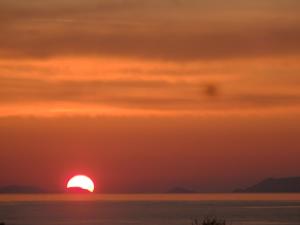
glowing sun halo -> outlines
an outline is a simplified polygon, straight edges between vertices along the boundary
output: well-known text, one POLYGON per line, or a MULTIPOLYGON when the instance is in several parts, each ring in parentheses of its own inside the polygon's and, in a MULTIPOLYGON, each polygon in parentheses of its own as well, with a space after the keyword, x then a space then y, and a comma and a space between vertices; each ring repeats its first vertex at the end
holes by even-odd
POLYGON ((94 190, 94 184, 92 180, 88 177, 84 175, 76 175, 69 180, 67 184, 67 188, 80 188, 86 190, 90 192, 93 192, 94 190))

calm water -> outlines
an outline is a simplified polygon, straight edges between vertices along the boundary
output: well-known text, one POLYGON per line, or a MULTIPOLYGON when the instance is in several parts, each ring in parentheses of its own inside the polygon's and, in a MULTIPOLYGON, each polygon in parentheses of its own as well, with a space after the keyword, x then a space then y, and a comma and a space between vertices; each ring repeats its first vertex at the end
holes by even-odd
POLYGON ((90 195, 86 196, 78 195, 0 195, 0 221, 4 221, 9 225, 54 225, 58 224, 83 225, 140 225, 190 225, 193 218, 203 218, 207 216, 216 216, 227 220, 228 224, 237 225, 300 225, 300 194, 259 194, 193 194, 191 195, 90 195))

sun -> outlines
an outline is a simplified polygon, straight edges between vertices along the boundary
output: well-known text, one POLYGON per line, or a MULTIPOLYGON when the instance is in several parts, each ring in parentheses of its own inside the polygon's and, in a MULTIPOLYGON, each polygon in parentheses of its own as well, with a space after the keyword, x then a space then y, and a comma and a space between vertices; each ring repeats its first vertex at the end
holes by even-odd
POLYGON ((67 186, 68 189, 75 188, 77 188, 85 190, 90 192, 94 192, 94 182, 88 176, 82 175, 77 175, 73 177, 68 181, 67 186))

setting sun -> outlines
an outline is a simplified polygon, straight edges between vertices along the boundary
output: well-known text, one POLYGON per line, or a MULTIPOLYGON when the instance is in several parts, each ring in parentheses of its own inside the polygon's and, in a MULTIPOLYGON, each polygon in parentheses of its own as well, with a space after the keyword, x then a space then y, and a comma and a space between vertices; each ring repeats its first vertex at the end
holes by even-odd
POLYGON ((78 188, 89 191, 89 192, 93 192, 94 190, 94 184, 92 180, 88 177, 84 175, 77 175, 73 177, 68 181, 67 186, 68 189, 73 188, 78 188))

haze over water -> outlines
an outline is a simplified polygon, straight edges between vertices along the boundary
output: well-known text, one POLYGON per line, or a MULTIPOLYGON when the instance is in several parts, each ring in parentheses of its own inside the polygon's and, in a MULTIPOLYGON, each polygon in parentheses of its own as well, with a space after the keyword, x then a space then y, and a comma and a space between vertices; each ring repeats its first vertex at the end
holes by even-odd
POLYGON ((141 224, 146 225, 189 225, 193 219, 197 218, 202 219, 208 216, 215 216, 222 219, 226 219, 229 224, 236 225, 296 225, 300 224, 300 194, 185 194, 181 195, 175 194, 141 194, 119 195, 79 195, 62 194, 58 195, 0 195, 0 218, 9 225, 45 225, 68 224, 77 225, 81 224, 90 225, 125 225, 133 224, 137 225, 141 224))

